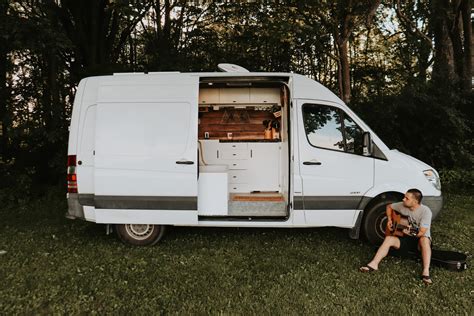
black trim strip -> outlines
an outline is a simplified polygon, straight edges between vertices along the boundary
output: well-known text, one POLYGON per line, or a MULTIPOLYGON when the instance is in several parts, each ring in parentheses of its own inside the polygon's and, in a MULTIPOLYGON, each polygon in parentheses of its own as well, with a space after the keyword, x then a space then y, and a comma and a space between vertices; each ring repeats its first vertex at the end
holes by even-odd
POLYGON ((99 196, 91 194, 79 194, 79 203, 84 206, 94 206, 98 209, 145 209, 168 210, 186 210, 197 211, 197 197, 173 196, 99 196))
POLYGON ((323 209, 328 210, 328 209, 332 210, 341 209, 356 209, 360 203, 362 197, 332 196, 304 196, 304 205, 305 209, 316 210, 323 209))
POLYGON ((294 197, 295 210, 307 209, 308 210, 331 210, 352 209, 363 210, 367 205, 372 198, 364 196, 363 197, 357 196, 352 197, 350 196, 310 196, 298 197, 294 197))
POLYGON ((82 206, 93 206, 95 205, 94 200, 94 194, 78 194, 78 198, 79 202, 82 206))
POLYGON ((284 222, 288 221, 289 217, 287 216, 198 216, 198 220, 201 221, 227 221, 234 222, 232 221, 239 222, 258 222, 267 221, 284 222))
POLYGON ((302 196, 294 196, 294 205, 293 209, 298 210, 303 210, 304 208, 304 200, 302 196))

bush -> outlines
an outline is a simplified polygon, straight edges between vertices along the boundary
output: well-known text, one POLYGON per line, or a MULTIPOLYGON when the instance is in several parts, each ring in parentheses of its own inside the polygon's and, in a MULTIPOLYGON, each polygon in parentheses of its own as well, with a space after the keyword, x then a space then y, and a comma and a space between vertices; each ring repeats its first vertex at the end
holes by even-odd
POLYGON ((454 169, 450 170, 446 169, 440 171, 441 182, 443 191, 450 192, 466 193, 470 193, 474 192, 474 170, 470 169, 454 169))
POLYGON ((439 170, 445 169, 450 170, 458 170, 472 169, 474 162, 474 125, 473 94, 463 95, 457 94, 445 88, 438 88, 427 85, 418 88, 408 87, 398 95, 381 96, 350 105, 383 140, 391 148, 395 148, 405 153, 413 156, 425 162, 439 170))

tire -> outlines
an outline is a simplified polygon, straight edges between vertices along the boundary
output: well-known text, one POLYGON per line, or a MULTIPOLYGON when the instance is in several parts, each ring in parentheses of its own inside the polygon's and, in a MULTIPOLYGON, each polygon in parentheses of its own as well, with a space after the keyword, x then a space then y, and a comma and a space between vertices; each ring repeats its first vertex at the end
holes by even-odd
POLYGON ((136 246, 150 246, 154 245, 159 242, 162 238, 165 232, 165 225, 141 224, 115 224, 115 230, 120 240, 125 243, 136 246))
POLYGON ((363 225, 363 230, 366 238, 371 244, 376 245, 380 245, 383 241, 385 237, 385 230, 387 222, 386 209, 386 205, 399 201, 399 199, 392 197, 388 197, 384 199, 379 201, 372 205, 367 209, 363 225))

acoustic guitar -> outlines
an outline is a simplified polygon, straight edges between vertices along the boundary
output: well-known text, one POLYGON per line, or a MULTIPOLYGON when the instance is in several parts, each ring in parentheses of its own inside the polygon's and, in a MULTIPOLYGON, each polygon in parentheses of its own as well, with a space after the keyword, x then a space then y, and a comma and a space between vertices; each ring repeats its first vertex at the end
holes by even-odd
POLYGON ((387 227, 385 232, 385 236, 393 236, 402 237, 406 235, 411 236, 416 236, 418 232, 417 228, 410 225, 408 216, 403 215, 399 213, 394 210, 392 210, 391 218, 392 220, 392 227, 387 227), (407 234, 403 231, 408 228, 409 234, 407 234))

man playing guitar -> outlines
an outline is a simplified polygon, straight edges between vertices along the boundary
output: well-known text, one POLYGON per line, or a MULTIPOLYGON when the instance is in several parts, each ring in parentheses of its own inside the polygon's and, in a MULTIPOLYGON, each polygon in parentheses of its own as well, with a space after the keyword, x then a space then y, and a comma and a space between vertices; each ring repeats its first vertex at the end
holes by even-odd
POLYGON ((403 231, 406 235, 402 237, 392 236, 386 236, 382 244, 377 251, 373 259, 366 265, 358 269, 362 272, 372 272, 378 270, 378 266, 382 259, 386 257, 391 247, 395 248, 400 252, 417 251, 421 251, 422 263, 423 263, 422 280, 425 284, 432 284, 429 271, 431 258, 431 239, 430 230, 432 213, 428 206, 421 204, 422 194, 418 189, 411 189, 406 192, 402 202, 395 203, 387 205, 386 210, 386 214, 388 218, 387 226, 392 229, 392 212, 396 211, 402 215, 408 216, 410 223, 414 226, 418 227, 418 232, 413 236, 409 227, 403 231))

